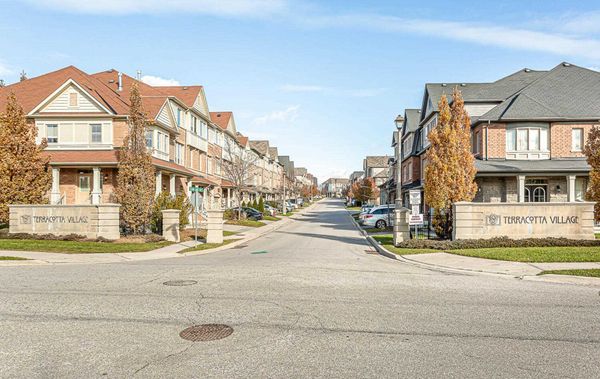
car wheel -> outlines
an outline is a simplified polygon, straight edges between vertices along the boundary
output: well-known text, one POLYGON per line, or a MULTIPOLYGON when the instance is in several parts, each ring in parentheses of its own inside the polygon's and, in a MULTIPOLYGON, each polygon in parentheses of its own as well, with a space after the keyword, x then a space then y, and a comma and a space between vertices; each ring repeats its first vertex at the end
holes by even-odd
POLYGON ((386 228, 386 222, 383 220, 379 220, 376 222, 376 226, 378 229, 382 229, 382 230, 386 228))

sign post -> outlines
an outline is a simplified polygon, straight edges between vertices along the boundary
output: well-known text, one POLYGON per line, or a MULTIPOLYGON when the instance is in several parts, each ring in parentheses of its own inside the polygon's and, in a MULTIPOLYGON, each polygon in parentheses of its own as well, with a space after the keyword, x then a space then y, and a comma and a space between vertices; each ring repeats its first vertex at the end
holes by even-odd
POLYGON ((415 239, 418 239, 418 225, 423 225, 423 214, 420 213, 421 197, 421 190, 410 190, 409 195, 410 199, 411 211, 411 215, 409 221, 409 225, 415 225, 415 239))
POLYGON ((198 186, 192 185, 191 189, 194 207, 194 215, 195 237, 196 242, 198 239, 198 218, 199 208, 198 206, 200 195, 204 190, 204 188, 198 186))

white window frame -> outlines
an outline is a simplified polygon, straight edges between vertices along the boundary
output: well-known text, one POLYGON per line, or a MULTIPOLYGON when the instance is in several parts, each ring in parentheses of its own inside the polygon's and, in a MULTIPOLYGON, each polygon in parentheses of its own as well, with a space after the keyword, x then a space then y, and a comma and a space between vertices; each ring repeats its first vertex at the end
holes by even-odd
POLYGON ((102 124, 98 123, 91 123, 90 125, 89 123, 90 131, 90 144, 101 144, 103 140, 103 137, 102 124), (99 128, 99 134, 95 133, 94 130, 95 126, 99 128), (98 136, 99 135, 99 141, 94 141, 94 135, 98 136))
POLYGON ((571 151, 574 152, 581 152, 583 151, 584 129, 582 128, 572 128, 571 131, 571 135, 572 139, 571 144, 571 151), (576 131, 580 135, 576 136, 576 131))
POLYGON ((59 142, 59 135, 58 126, 60 126, 56 123, 48 123, 50 124, 46 124, 46 138, 48 143, 58 144, 59 142), (51 135, 50 130, 54 130, 56 134, 51 136, 51 135))

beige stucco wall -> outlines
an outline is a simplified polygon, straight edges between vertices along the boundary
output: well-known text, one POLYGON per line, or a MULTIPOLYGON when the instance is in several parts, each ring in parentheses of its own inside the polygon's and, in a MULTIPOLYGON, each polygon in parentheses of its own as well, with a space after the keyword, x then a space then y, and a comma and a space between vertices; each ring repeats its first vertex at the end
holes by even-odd
POLYGON ((561 237, 575 239, 594 239, 594 202, 585 202, 569 203, 565 202, 547 203, 483 203, 459 202, 454 204, 454 218, 453 239, 487 239, 495 237, 507 236, 514 239, 527 238, 561 237))
POLYGON ((9 234, 22 233, 41 235, 45 234, 62 235, 75 234, 93 238, 103 237, 110 240, 119 238, 119 204, 104 204, 102 205, 9 205, 10 212, 9 229, 9 234))

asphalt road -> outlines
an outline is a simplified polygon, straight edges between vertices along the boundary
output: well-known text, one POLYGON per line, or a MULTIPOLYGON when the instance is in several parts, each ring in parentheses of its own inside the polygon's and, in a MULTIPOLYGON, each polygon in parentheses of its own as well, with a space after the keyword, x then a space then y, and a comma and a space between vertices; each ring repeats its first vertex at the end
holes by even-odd
POLYGON ((0 377, 86 378, 91 377, 345 377, 598 377, 600 370, 600 297, 598 291, 586 287, 533 282, 486 276, 450 274, 422 269, 366 252, 370 248, 351 223, 340 202, 329 200, 320 203, 304 217, 241 248, 199 256, 131 263, 80 265, 0 267, 0 377), (179 332, 190 325, 221 322, 234 328, 232 336, 212 342, 190 342, 179 338, 179 332), (196 285, 175 287, 162 285, 167 280, 196 280, 196 285))

